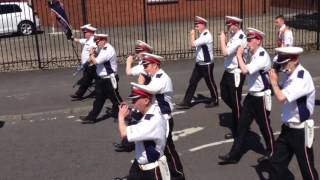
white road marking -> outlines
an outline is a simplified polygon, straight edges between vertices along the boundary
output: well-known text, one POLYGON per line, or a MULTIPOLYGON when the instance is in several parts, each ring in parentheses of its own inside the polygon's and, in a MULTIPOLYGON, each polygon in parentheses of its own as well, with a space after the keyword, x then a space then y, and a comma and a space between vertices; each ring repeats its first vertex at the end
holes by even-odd
MULTIPOLYGON (((232 142, 235 140, 231 139, 227 139, 229 140, 224 140, 210 143, 195 147, 188 150, 189 152, 193 152, 201 150, 207 148, 220 145, 232 142)), ((272 134, 276 135, 279 135, 280 133, 280 131, 275 132, 272 134)), ((319 129, 319 126, 316 126, 313 128, 318 129, 319 129)))
POLYGON ((67 119, 71 119, 75 117, 76 116, 69 115, 71 116, 67 116, 67 119))
POLYGON ((186 111, 175 111, 177 112, 173 112, 172 115, 173 116, 180 114, 186 113, 186 111))
POLYGON ((229 140, 220 141, 207 144, 202 145, 194 148, 189 149, 190 152, 193 152, 203 149, 210 147, 219 145, 232 142, 234 141, 233 139, 229 139, 229 140))
POLYGON ((177 141, 179 138, 188 136, 189 135, 196 133, 204 129, 204 127, 191 127, 193 128, 188 128, 183 130, 177 131, 173 131, 172 133, 172 137, 173 141, 177 141))

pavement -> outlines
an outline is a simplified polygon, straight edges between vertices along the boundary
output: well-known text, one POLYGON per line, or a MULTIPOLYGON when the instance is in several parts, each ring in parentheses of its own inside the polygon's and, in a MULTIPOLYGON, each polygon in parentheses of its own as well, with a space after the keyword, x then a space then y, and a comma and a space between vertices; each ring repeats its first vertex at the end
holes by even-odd
MULTIPOLYGON (((74 101, 69 97, 77 90, 71 86, 82 76, 80 72, 76 76, 72 76, 76 69, 69 69, 42 70, 22 72, 10 72, 0 73, 0 80, 1 84, 0 93, 0 121, 21 120, 29 119, 35 116, 50 114, 62 113, 69 114, 83 112, 84 116, 92 107, 93 98, 88 98, 81 101, 74 101)), ((194 60, 181 60, 179 61, 169 61, 162 64, 162 68, 170 75, 174 84, 175 95, 174 97, 177 103, 182 99, 194 64, 194 60)), ((303 54, 301 58, 302 63, 311 73, 314 78, 320 77, 320 73, 316 67, 319 67, 318 62, 320 59, 320 51, 314 51, 303 54)), ((124 99, 129 94, 130 88, 129 83, 136 80, 134 77, 129 77, 125 76, 125 67, 122 63, 119 67, 118 73, 120 78, 119 87, 120 94, 124 99)), ((214 72, 215 80, 218 87, 223 71, 223 62, 221 58, 215 58, 216 62, 214 72)), ((198 86, 197 92, 208 93, 203 81, 198 86)), ((106 105, 110 105, 110 101, 107 100, 106 105)), ((315 86, 319 86, 317 82, 315 86)))

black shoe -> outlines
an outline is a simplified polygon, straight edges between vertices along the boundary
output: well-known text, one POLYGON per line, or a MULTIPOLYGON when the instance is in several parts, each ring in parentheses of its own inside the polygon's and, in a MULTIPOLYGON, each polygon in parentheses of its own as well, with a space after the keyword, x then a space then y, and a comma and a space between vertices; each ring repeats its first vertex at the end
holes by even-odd
POLYGON ((222 165, 223 164, 235 164, 239 162, 240 158, 232 155, 229 153, 225 154, 227 155, 219 155, 218 158, 223 161, 219 163, 222 165))
POLYGON ((94 118, 90 118, 86 116, 80 116, 79 119, 80 119, 82 124, 92 124, 96 122, 97 120, 94 118))
POLYGON ((216 102, 212 102, 210 103, 205 105, 205 108, 211 108, 219 106, 219 102, 217 100, 216 102))
POLYGON ((134 149, 123 147, 120 147, 113 149, 117 152, 132 152, 133 150, 134 149))
POLYGON ((131 152, 133 151, 135 147, 134 143, 128 143, 125 145, 118 143, 114 143, 114 145, 115 149, 113 149, 117 152, 131 152))
POLYGON ((233 134, 231 133, 226 133, 224 137, 226 139, 232 139, 233 138, 233 134))
POLYGON ((183 101, 182 102, 175 104, 179 106, 178 109, 189 109, 191 107, 190 104, 187 103, 183 101))

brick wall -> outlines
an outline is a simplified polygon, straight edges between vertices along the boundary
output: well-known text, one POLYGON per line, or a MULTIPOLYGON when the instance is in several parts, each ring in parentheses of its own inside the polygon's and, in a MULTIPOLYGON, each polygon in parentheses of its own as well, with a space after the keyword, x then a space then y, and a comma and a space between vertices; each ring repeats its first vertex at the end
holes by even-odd
MULTIPOLYGON (((178 0, 178 3, 158 4, 150 4, 146 5, 147 22, 149 23, 161 21, 175 21, 187 19, 192 19, 196 14, 205 17, 209 17, 231 15, 239 16, 240 14, 239 1, 231 0, 178 0)), ((98 27, 132 25, 144 23, 144 11, 143 0, 85 0, 87 4, 86 10, 87 12, 87 21, 98 27)), ((61 0, 70 19, 70 21, 73 27, 80 27, 84 22, 83 10, 82 0, 61 0)), ((263 13, 264 8, 268 9, 270 6, 270 0, 266 0, 265 7, 263 2, 264 1, 250 0, 243 0, 244 15, 258 15, 263 13)), ((39 15, 43 26, 47 26, 52 24, 52 19, 47 5, 47 1, 43 0, 33 0, 35 8, 39 15)))

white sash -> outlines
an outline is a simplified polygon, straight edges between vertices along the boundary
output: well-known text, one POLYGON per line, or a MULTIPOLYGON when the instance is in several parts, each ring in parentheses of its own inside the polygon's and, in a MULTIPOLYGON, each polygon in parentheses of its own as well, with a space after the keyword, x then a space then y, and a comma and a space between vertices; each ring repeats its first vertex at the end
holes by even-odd
POLYGON ((313 119, 309 119, 304 122, 305 126, 304 131, 305 129, 305 146, 309 148, 311 148, 313 143, 314 137, 314 121, 313 119))
POLYGON ((169 168, 167 163, 167 159, 165 155, 164 155, 158 160, 159 166, 159 167, 161 174, 163 180, 170 180, 171 178, 169 168))
POLYGON ((265 95, 264 93, 265 106, 266 110, 271 111, 272 107, 272 103, 271 90, 268 90, 264 91, 265 95))
POLYGON ((115 77, 115 75, 113 72, 111 75, 110 73, 110 78, 112 85, 114 89, 117 89, 117 81, 115 77))
POLYGON ((241 79, 240 75, 241 71, 239 68, 237 68, 233 70, 234 77, 235 87, 238 88, 240 83, 241 79))

